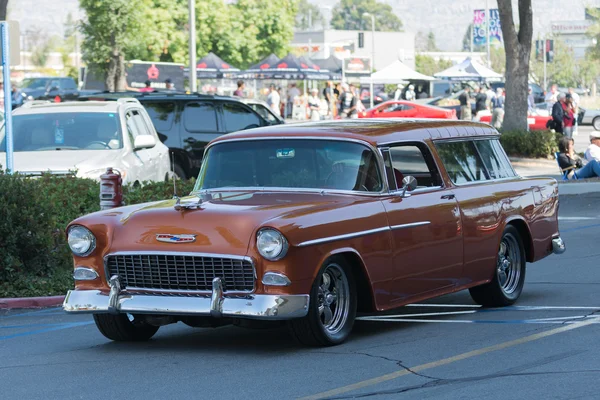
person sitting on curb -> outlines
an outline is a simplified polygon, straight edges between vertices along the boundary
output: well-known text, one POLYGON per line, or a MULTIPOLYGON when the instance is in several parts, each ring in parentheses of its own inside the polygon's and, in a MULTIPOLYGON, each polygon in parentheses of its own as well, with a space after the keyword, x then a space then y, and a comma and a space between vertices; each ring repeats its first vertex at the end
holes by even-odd
POLYGON ((589 137, 590 137, 590 145, 587 149, 585 153, 585 158, 588 162, 593 160, 600 161, 600 132, 592 132, 589 137))
POLYGON ((572 138, 564 136, 559 143, 559 154, 557 158, 558 163, 561 169, 566 175, 568 179, 583 179, 596 177, 600 177, 600 162, 593 160, 589 162, 584 166, 582 160, 575 154, 573 146, 574 146, 574 141, 572 138))

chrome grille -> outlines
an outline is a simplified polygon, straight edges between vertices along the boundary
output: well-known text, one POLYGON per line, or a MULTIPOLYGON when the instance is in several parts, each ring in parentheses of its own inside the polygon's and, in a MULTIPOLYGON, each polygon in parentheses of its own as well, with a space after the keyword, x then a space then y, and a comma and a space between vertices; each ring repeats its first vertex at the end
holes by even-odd
POLYGON ((106 256, 107 278, 118 274, 123 280, 127 288, 133 288, 159 290, 190 291, 212 291, 212 280, 216 277, 221 278, 224 286, 224 291, 235 292, 233 291, 250 292, 254 289, 255 279, 254 267, 251 261, 245 258, 229 258, 216 255, 178 254, 174 253, 170 254, 118 254, 106 256))

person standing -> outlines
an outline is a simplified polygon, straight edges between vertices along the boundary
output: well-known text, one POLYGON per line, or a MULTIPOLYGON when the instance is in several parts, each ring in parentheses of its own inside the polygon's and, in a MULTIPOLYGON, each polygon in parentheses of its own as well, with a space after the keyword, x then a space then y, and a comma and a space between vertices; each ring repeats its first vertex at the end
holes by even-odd
POLYGON ((478 92, 475 97, 475 116, 478 121, 481 116, 483 111, 487 111, 487 96, 485 92, 485 88, 483 86, 479 87, 478 92))
POLYGON ((148 80, 146 81, 145 82, 145 87, 140 89, 139 88, 139 92, 147 93, 149 92, 153 92, 154 90, 151 86, 151 82, 152 81, 148 80))
POLYGON ((402 91, 404 87, 402 84, 398 84, 396 89, 394 93, 394 101, 396 101, 401 100, 402 92, 402 91))
POLYGON ((311 94, 308 98, 309 119, 312 121, 320 121, 320 100, 318 94, 318 89, 314 88, 311 90, 311 94))
POLYGON ((558 97, 558 101, 552 106, 552 110, 551 114, 553 123, 552 126, 556 133, 563 133, 564 123, 564 111, 563 104, 565 100, 566 95, 562 92, 558 97))
POLYGON ((237 83, 237 88, 234 92, 233 95, 239 97, 244 97, 244 91, 245 85, 244 81, 240 80, 237 83))
POLYGON ((414 90, 414 84, 413 86, 412 84, 408 86, 408 89, 405 94, 405 100, 410 101, 414 101, 416 98, 416 94, 414 90))
POLYGON ((568 93, 571 95, 572 99, 572 104, 574 112, 574 120, 573 135, 577 135, 578 125, 578 115, 579 109, 578 109, 580 102, 580 96, 576 93, 572 87, 568 89, 568 93))
POLYGON ((528 104, 528 113, 530 114, 534 113, 535 109, 535 102, 531 87, 529 87, 528 90, 528 98, 527 96, 528 104))
POLYGON ((286 114, 287 112, 288 116, 293 114, 294 106, 297 102, 299 97, 301 96, 301 91, 297 88, 297 84, 293 81, 290 85, 287 96, 287 109, 286 114))
POLYGON ((590 146, 586 150, 584 156, 587 161, 596 160, 600 162, 600 132, 592 132, 589 137, 590 139, 590 146))
POLYGON ((570 94, 566 94, 564 102, 562 103, 562 107, 564 112, 563 119, 563 132, 566 137, 572 138, 573 134, 574 116, 574 110, 572 104, 572 98, 570 94))
POLYGON ((343 92, 340 98, 340 114, 341 118, 351 118, 355 111, 356 107, 356 102, 357 100, 354 94, 354 86, 352 85, 348 86, 347 84, 342 85, 343 92))
POLYGON ((556 103, 559 101, 559 97, 558 86, 555 84, 553 84, 550 91, 546 94, 545 101, 546 102, 548 106, 548 110, 551 111, 556 103))
POLYGON ((472 118, 471 106, 470 102, 471 98, 470 93, 470 87, 466 86, 463 91, 463 92, 458 98, 460 102, 460 106, 461 118, 463 120, 471 120, 472 118))
POLYGON ((172 81, 170 78, 167 78, 165 81, 165 85, 166 91, 174 91, 176 90, 172 81))
POLYGON ((330 117, 332 120, 334 116, 335 100, 333 82, 328 80, 326 86, 323 90, 323 96, 327 104, 327 113, 330 117))
POLYGON ((502 127, 504 115, 504 101, 503 90, 500 88, 497 89, 497 94, 493 97, 491 101, 492 113, 492 119, 491 123, 494 128, 499 129, 502 127))
POLYGON ((279 93, 278 93, 274 84, 271 84, 269 93, 267 97, 267 103, 271 109, 275 114, 280 116, 281 114, 280 109, 280 105, 281 99, 279 93))

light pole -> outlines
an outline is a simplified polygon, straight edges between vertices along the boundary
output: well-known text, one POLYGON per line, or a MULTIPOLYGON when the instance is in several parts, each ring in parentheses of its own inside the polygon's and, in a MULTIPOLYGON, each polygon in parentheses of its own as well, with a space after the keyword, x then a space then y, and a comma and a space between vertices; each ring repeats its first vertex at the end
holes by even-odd
MULTIPOLYGON (((375 30, 375 19, 374 15, 367 12, 366 12, 361 16, 365 17, 369 16, 371 17, 372 37, 372 51, 371 70, 371 76, 374 71, 375 46, 375 36, 374 38, 375 30)), ((370 108, 374 107, 373 80, 372 75, 371 77, 370 82, 370 108)))
POLYGON ((190 92, 193 93, 197 92, 196 60, 196 45, 195 12, 195 0, 188 0, 189 16, 189 78, 190 92))

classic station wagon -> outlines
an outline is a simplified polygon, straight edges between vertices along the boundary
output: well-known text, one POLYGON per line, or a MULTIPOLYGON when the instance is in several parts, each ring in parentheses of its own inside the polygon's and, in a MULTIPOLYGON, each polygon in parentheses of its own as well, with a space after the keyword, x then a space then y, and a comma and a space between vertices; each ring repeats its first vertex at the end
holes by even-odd
POLYGON ((69 244, 74 254, 75 289, 69 292, 63 305, 66 312, 92 312, 99 331, 112 340, 149 340, 162 325, 178 322, 200 327, 261 320, 286 321, 294 337, 307 345, 338 345, 350 335, 357 312, 374 313, 468 288, 477 303, 493 307, 515 303, 524 286, 526 264, 566 250, 557 230, 558 188, 554 178, 527 179, 517 176, 499 142, 499 134, 487 125, 462 121, 376 120, 355 120, 262 128, 227 135, 214 140, 207 148, 196 187, 189 197, 111 209, 75 219, 67 228, 69 244))

